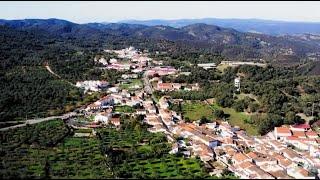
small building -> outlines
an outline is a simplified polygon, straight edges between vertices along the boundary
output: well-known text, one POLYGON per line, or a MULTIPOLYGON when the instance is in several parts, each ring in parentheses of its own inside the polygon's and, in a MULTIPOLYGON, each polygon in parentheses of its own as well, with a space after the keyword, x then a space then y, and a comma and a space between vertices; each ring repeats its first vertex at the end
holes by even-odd
POLYGON ((283 139, 284 137, 288 137, 292 135, 292 134, 289 128, 285 127, 275 127, 274 134, 275 132, 276 139, 283 139))
POLYGON ((234 85, 237 89, 237 91, 240 91, 240 77, 238 77, 234 79, 234 85))
POLYGON ((113 117, 110 119, 110 123, 111 123, 117 127, 121 126, 120 125, 120 117, 113 117))
POLYGON ((158 83, 157 85, 157 89, 161 91, 172 91, 174 88, 172 83, 158 83))
POLYGON ((319 137, 317 133, 313 131, 309 131, 305 132, 305 133, 308 138, 313 138, 311 139, 315 138, 318 138, 319 137))
POLYGON ((211 69, 216 68, 216 64, 214 63, 204 63, 200 64, 197 64, 198 67, 201 67, 206 70, 209 69, 211 69))
POLYGON ((111 113, 105 112, 104 112, 97 114, 94 118, 94 122, 101 122, 107 124, 109 119, 111 118, 111 113))
POLYGON ((299 124, 291 125, 290 128, 292 131, 307 131, 311 129, 309 128, 311 128, 309 124, 305 123, 306 124, 299 124))
POLYGON ((306 136, 304 131, 300 131, 292 130, 292 135, 293 137, 302 138, 306 138, 306 136))
POLYGON ((287 170, 288 175, 293 177, 297 179, 315 179, 315 177, 314 176, 310 176, 309 172, 305 169, 297 166, 298 167, 290 168, 287 170))
POLYGON ((234 164, 238 164, 248 161, 252 162, 251 161, 251 159, 242 153, 239 153, 239 152, 235 154, 232 158, 233 165, 234 164))

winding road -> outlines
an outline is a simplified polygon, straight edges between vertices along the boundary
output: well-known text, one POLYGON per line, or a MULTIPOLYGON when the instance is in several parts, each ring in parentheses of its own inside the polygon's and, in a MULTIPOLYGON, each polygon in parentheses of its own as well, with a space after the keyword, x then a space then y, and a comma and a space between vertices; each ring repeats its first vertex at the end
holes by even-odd
POLYGON ((77 115, 76 114, 75 112, 70 112, 63 115, 59 116, 52 116, 44 118, 30 119, 25 121, 25 123, 12 126, 3 128, 0 129, 0 131, 5 131, 7 130, 16 128, 26 126, 28 124, 34 124, 46 121, 48 121, 56 119, 66 119, 77 115))

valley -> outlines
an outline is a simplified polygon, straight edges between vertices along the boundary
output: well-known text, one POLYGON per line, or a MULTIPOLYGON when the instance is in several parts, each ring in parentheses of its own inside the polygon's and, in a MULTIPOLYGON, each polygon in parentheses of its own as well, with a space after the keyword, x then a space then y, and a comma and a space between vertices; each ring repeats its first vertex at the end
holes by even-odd
POLYGON ((223 178, 312 178, 318 175, 319 164, 320 70, 319 44, 315 43, 316 37, 278 36, 238 31, 234 29, 200 23, 176 27, 160 25, 150 26, 133 24, 113 23, 108 24, 98 23, 79 24, 59 19, 31 19, 27 20, 0 20, 0 79, 1 163, 0 178, 194 178, 204 178, 208 179, 223 178))

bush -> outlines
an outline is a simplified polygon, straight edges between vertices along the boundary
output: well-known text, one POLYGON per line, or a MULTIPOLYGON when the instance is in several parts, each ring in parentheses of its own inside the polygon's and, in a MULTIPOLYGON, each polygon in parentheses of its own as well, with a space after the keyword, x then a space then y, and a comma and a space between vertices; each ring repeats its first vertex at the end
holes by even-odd
POLYGON ((217 118, 223 118, 225 115, 224 111, 219 109, 218 109, 214 111, 214 116, 217 118))

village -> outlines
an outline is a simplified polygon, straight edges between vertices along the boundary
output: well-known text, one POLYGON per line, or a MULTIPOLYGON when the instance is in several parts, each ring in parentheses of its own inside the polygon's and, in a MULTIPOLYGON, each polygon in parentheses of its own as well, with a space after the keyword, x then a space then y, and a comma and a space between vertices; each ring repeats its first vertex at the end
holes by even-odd
MULTIPOLYGON (((108 60, 102 58, 94 60, 103 64, 106 69, 112 69, 125 72, 121 77, 119 84, 111 84, 105 81, 88 81, 78 82, 77 86, 84 89, 86 93, 101 91, 106 91, 108 95, 80 110, 86 120, 79 121, 75 119, 70 120, 72 125, 78 129, 94 129, 111 123, 117 128, 121 126, 120 115, 125 114, 132 116, 144 116, 143 122, 151 126, 148 130, 154 133, 164 133, 172 146, 171 154, 181 153, 186 157, 199 157, 210 171, 210 174, 219 176, 227 170, 232 172, 240 178, 276 179, 305 178, 313 179, 320 176, 320 136, 307 124, 275 127, 273 131, 264 136, 248 136, 245 130, 235 126, 231 126, 227 121, 215 120, 210 123, 201 124, 197 121, 186 123, 179 113, 169 109, 169 105, 175 101, 181 101, 165 95, 157 99, 152 95, 152 91, 170 91, 191 90, 196 91, 201 88, 198 84, 162 83, 161 76, 173 75, 184 73, 172 67, 162 66, 162 62, 148 57, 147 53, 138 51, 133 47, 120 50, 105 50, 117 54, 119 58, 126 58, 131 61, 122 62, 116 58, 108 60)), ((207 69, 216 67, 214 63, 198 64, 198 66, 207 69)), ((240 79, 235 78, 235 86, 240 88, 240 79)), ((85 136, 91 133, 77 133, 76 136, 85 136)), ((224 65, 231 64, 227 62, 223 62, 224 65)), ((230 66, 239 65, 235 63, 230 66)))

